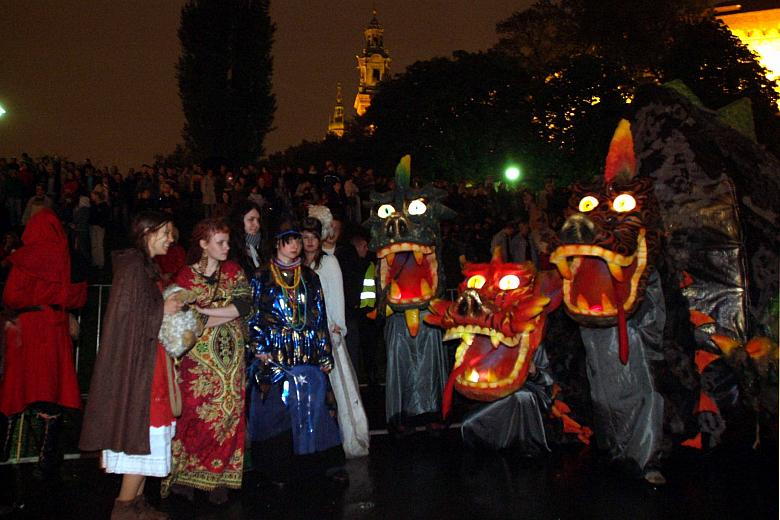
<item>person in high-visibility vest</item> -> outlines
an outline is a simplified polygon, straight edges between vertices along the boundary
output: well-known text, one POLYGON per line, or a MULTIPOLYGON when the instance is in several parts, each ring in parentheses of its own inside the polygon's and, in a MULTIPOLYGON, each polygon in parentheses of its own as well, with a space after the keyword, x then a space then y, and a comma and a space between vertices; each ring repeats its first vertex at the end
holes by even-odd
POLYGON ((360 229, 351 239, 336 250, 336 255, 342 268, 345 300, 345 310, 347 327, 350 332, 345 338, 352 362, 361 380, 374 384, 376 377, 376 368, 375 355, 377 339, 376 324, 365 315, 374 310, 376 304, 375 267, 372 254, 368 249, 368 237, 360 229))
POLYGON ((370 262, 363 277, 363 288, 360 295, 360 303, 359 307, 362 309, 373 310, 376 303, 376 291, 375 268, 375 262, 370 262))

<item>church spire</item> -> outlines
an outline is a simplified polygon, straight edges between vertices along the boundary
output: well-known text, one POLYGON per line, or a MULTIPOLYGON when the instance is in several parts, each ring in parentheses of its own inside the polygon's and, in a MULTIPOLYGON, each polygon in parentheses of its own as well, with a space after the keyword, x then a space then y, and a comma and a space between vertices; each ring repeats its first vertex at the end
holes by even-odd
POLYGON ((354 107, 358 115, 363 115, 370 105, 371 99, 379 84, 389 72, 391 60, 383 42, 384 30, 378 19, 376 7, 372 11, 372 18, 364 31, 364 47, 361 55, 356 56, 358 63, 358 69, 360 76, 358 91, 355 100, 354 107))
POLYGON ((328 134, 332 134, 342 138, 345 129, 344 120, 344 109, 342 95, 342 88, 340 82, 337 85, 336 105, 335 103, 333 114, 331 115, 328 127, 328 134))

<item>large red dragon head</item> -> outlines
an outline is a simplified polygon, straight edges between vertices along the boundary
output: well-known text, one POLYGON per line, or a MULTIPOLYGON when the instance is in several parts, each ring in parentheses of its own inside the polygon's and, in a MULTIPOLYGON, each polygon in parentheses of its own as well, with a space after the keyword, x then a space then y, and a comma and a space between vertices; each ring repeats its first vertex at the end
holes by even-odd
POLYGON ((489 264, 466 264, 464 271, 465 279, 459 287, 459 296, 455 301, 435 300, 430 307, 431 313, 424 318, 428 323, 445 329, 445 340, 460 338, 461 342, 456 352, 455 364, 448 386, 453 387, 466 397, 482 401, 494 401, 515 392, 524 384, 531 362, 543 336, 546 316, 560 303, 560 278, 553 270, 537 274, 531 263, 517 264, 503 263, 499 254, 495 254, 489 264))
POLYGON ((567 313, 580 324, 590 327, 605 327, 619 325, 621 334, 621 359, 625 363, 627 359, 626 319, 636 311, 642 301, 649 276, 653 272, 660 245, 660 214, 653 190, 651 179, 635 177, 635 160, 629 123, 623 120, 615 133, 607 159, 604 185, 596 188, 573 187, 570 208, 571 213, 559 233, 557 246, 551 254, 550 261, 555 264, 563 277, 563 300, 567 313))

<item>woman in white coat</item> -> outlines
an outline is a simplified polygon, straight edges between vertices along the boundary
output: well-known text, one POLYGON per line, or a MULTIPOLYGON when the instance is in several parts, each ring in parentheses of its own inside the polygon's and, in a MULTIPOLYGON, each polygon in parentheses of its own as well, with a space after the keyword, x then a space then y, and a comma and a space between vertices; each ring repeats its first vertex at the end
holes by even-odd
MULTIPOLYGON (((310 217, 303 220, 302 230, 304 263, 314 270, 320 279, 324 296, 334 358, 334 370, 329 374, 338 409, 338 421, 341 432, 345 454, 349 459, 367 455, 369 444, 368 424, 360 395, 354 368, 351 363, 343 337, 347 334, 345 319, 343 284, 341 270, 336 257, 323 252, 321 246, 322 238, 327 228, 319 218, 310 217)), ((322 217, 327 221, 328 209, 321 206, 313 206, 309 212, 322 217)))

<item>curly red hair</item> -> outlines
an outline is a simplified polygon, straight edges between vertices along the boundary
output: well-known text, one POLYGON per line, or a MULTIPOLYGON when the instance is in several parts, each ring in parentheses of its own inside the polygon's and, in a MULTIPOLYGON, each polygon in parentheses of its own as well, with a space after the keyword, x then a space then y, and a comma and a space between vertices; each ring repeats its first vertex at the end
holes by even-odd
POLYGON ((197 223, 193 230, 189 247, 186 258, 186 264, 191 265, 197 263, 201 258, 203 254, 203 249, 200 245, 201 240, 208 242, 214 234, 221 232, 230 234, 230 227, 227 221, 221 218, 206 218, 197 223))

